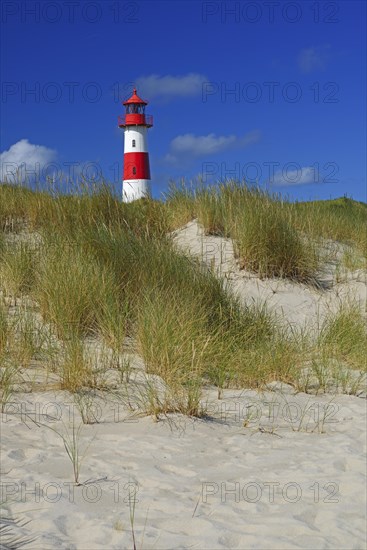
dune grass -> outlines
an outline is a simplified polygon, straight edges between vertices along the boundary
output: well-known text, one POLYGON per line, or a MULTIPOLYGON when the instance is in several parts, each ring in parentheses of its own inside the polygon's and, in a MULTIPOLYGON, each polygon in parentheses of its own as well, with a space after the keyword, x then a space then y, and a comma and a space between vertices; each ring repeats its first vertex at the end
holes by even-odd
MULTIPOLYGON (((111 365, 122 365, 126 336, 144 360, 148 374, 161 377, 168 389, 165 400, 161 401, 154 384, 146 387, 151 410, 173 410, 195 415, 203 414, 201 399, 204 383, 218 387, 218 396, 227 387, 262 387, 269 381, 280 380, 296 385, 304 359, 305 348, 282 329, 279 321, 260 304, 245 308, 231 293, 223 280, 218 278, 197 260, 177 251, 169 235, 170 230, 197 217, 207 233, 232 237, 241 266, 263 277, 275 276, 308 283, 314 279, 320 266, 317 244, 321 238, 341 238, 352 246, 364 246, 348 209, 343 231, 334 221, 334 230, 312 220, 325 214, 325 206, 315 208, 289 203, 276 196, 233 182, 213 188, 187 189, 183 186, 171 187, 166 203, 146 199, 124 205, 105 184, 94 189, 80 188, 76 194, 62 195, 34 191, 7 185, 0 185, 0 290, 9 298, 30 299, 36 311, 61 343, 61 355, 51 366, 59 373, 61 387, 76 393, 103 385, 85 349, 85 338, 92 338, 113 351, 111 365), (28 241, 26 235, 38 235, 34 241, 28 241)), ((359 368, 362 359, 361 346, 365 337, 355 313, 348 312, 329 322, 322 330, 317 346, 327 354, 330 349, 347 359, 352 368, 359 368)), ((36 357, 42 347, 36 343, 26 326, 32 324, 29 317, 10 329, 6 312, 3 307, 0 311, 0 358, 12 353, 9 341, 22 343, 24 366, 36 357)), ((338 210, 330 215, 335 221, 344 215, 338 210)), ((362 213, 355 224, 361 223, 362 213)))
POLYGON ((103 301, 114 295, 115 289, 113 278, 109 272, 105 270, 85 251, 75 242, 70 242, 62 237, 50 240, 45 246, 36 276, 36 283, 33 295, 38 303, 43 316, 55 326, 58 336, 65 338, 76 335, 81 336, 97 331, 98 319, 102 314, 101 310, 103 301))
POLYGON ((4 253, 5 247, 5 238, 3 233, 0 229, 0 259, 2 259, 4 253))
MULTIPOLYGON (((192 208, 198 220, 204 227, 207 234, 230 237, 234 240, 236 253, 242 267, 256 273, 261 277, 277 277, 288 278, 300 281, 310 281, 315 277, 319 267, 319 260, 316 248, 311 242, 303 238, 293 222, 289 207, 281 198, 256 188, 251 188, 233 181, 218 186, 210 187, 199 187, 191 192, 192 208)), ((188 190, 177 187, 170 190, 167 197, 169 207, 173 206, 176 211, 181 201, 185 207, 188 202, 188 190)))
POLYGON ((344 197, 337 199, 328 201, 313 201, 301 203, 295 203, 292 207, 292 218, 296 227, 310 236, 315 238, 330 239, 355 247, 364 258, 367 258, 367 204, 344 197))
POLYGON ((329 201, 291 202, 278 194, 274 194, 234 181, 230 181, 207 188, 199 184, 189 186, 172 184, 167 194, 167 203, 172 227, 177 227, 183 222, 196 217, 203 226, 208 234, 232 237, 237 245, 237 253, 244 266, 263 276, 276 276, 307 281, 315 275, 320 267, 320 257, 318 251, 320 245, 328 239, 342 243, 348 246, 346 261, 352 267, 361 267, 360 255, 367 259, 367 204, 344 197, 329 201))
POLYGON ((0 217, 0 231, 16 231, 24 224, 27 214, 27 198, 32 195, 32 192, 26 189, 16 185, 10 185, 1 183, 0 217))
POLYGON ((366 348, 367 350, 367 329, 365 320, 358 305, 353 303, 343 302, 336 312, 329 315, 326 319, 322 327, 319 338, 319 345, 329 357, 338 359, 353 368, 367 371, 366 348))
POLYGON ((7 294, 16 298, 29 293, 33 286, 35 278, 37 254, 27 242, 21 242, 13 246, 4 246, 3 249, 0 267, 0 283, 7 294))
POLYGON ((0 361, 3 356, 4 356, 7 345, 9 329, 8 325, 9 323, 7 314, 5 308, 1 302, 0 300, 0 361))

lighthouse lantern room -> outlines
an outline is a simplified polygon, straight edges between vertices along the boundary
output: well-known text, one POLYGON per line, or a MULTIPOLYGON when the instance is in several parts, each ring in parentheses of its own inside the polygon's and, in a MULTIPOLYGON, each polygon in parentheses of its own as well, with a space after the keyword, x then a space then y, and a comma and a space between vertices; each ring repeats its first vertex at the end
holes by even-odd
POLYGON ((118 117, 118 126, 124 129, 124 157, 123 180, 123 202, 130 202, 142 198, 146 198, 150 196, 150 173, 149 156, 147 146, 147 129, 153 126, 153 117, 145 113, 146 102, 137 95, 137 90, 134 89, 132 96, 122 104, 125 106, 125 114, 118 117))

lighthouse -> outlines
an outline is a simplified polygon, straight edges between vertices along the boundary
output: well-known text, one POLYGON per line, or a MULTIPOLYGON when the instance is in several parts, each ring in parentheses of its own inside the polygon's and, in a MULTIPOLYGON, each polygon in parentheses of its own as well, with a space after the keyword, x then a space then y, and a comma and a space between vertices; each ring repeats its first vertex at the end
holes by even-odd
POLYGON ((142 198, 150 196, 150 173, 149 156, 147 146, 147 129, 153 126, 153 117, 145 113, 146 102, 137 95, 137 91, 135 88, 131 97, 122 104, 125 106, 125 114, 118 117, 118 126, 124 129, 124 157, 123 180, 123 202, 130 202, 142 198))

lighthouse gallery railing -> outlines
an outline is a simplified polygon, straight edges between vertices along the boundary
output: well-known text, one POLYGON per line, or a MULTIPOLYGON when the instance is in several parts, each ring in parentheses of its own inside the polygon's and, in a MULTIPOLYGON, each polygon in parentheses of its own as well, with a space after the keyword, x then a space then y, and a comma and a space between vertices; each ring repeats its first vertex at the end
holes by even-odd
POLYGON ((118 125, 119 127, 124 126, 127 124, 133 124, 144 125, 149 126, 147 127, 153 126, 153 116, 148 114, 134 114, 129 113, 122 115, 118 116, 118 125))

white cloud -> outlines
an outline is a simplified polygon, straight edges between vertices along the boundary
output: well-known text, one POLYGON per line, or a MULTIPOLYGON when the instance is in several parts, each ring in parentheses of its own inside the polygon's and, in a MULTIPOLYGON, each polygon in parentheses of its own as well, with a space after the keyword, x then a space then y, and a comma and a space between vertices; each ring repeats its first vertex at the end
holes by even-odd
POLYGON ((315 70, 324 70, 328 61, 330 57, 330 45, 324 45, 315 47, 305 48, 301 50, 298 56, 298 65, 301 71, 305 73, 311 72, 315 70))
POLYGON ((257 130, 245 134, 242 138, 232 134, 227 136, 217 136, 213 133, 203 136, 197 136, 191 133, 177 136, 171 141, 170 148, 170 152, 166 155, 165 160, 170 163, 176 162, 178 158, 185 156, 196 157, 201 157, 222 152, 229 149, 242 148, 260 139, 260 132, 257 130))
POLYGON ((39 178, 44 168, 56 159, 56 151, 55 151, 44 146, 31 144, 27 139, 22 139, 14 144, 7 150, 0 154, 0 173, 2 181, 6 179, 11 182, 26 182, 26 180, 39 178))
POLYGON ((207 77, 203 75, 195 73, 188 73, 190 74, 179 76, 174 76, 168 75, 162 76, 155 74, 149 76, 141 77, 136 80, 136 86, 138 89, 138 93, 150 99, 154 97, 158 97, 164 99, 169 99, 177 97, 184 97, 200 95, 203 83, 208 81, 207 77))
POLYGON ((274 185, 283 186, 300 185, 302 184, 319 183, 319 176, 317 170, 313 167, 300 167, 300 166, 293 170, 288 170, 284 168, 275 172, 269 183, 274 185))

